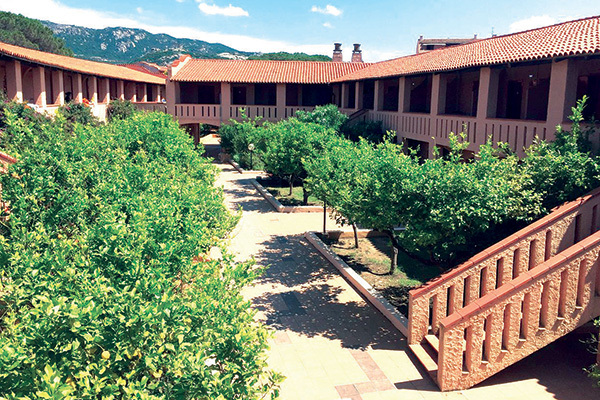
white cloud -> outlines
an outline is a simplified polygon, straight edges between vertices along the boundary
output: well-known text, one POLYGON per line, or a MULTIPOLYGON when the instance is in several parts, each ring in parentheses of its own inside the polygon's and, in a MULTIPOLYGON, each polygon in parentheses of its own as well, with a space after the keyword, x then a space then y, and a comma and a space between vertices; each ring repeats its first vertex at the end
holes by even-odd
POLYGON ((142 14, 143 12, 144 11, 142 7, 137 7, 136 10, 139 14, 142 14))
POLYGON ((548 15, 543 15, 539 16, 531 16, 531 17, 513 22, 509 27, 509 33, 513 33, 541 27, 551 25, 559 22, 569 20, 564 18, 557 19, 548 15))
POLYGON ((333 27, 331 23, 330 22, 327 22, 323 23, 323 26, 327 28, 332 29, 333 27))
POLYGON ((176 2, 181 3, 182 3, 186 0, 176 0, 176 2))
POLYGON ((199 3, 198 7, 204 14, 211 15, 219 15, 231 17, 236 17, 249 16, 249 13, 241 7, 234 6, 230 4, 226 7, 221 7, 215 4, 208 4, 203 0, 195 0, 199 3))
POLYGON ((316 6, 312 6, 311 11, 312 12, 331 15, 336 17, 342 15, 343 11, 332 5, 328 4, 323 8, 316 6))
POLYGON ((70 7, 63 4, 56 0, 30 0, 20 1, 0 2, 0 10, 23 14, 27 17, 51 21, 56 23, 76 25, 99 29, 110 27, 124 27, 144 29, 152 33, 165 33, 180 38, 197 39, 213 43, 221 43, 242 51, 276 52, 280 51, 297 52, 304 52, 312 54, 329 54, 331 50, 331 44, 308 44, 300 45, 283 41, 257 38, 249 36, 224 33, 203 31, 195 28, 180 26, 156 26, 143 23, 137 20, 113 13, 102 12, 90 9, 70 7))

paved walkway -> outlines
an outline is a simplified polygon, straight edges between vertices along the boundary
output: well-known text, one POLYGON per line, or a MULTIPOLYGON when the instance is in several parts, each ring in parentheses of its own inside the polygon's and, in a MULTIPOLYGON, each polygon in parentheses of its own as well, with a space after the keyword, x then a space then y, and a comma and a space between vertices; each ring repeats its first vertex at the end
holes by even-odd
POLYGON ((241 206, 245 210, 229 247, 241 259, 255 258, 259 264, 270 266, 265 274, 245 293, 258 310, 258 317, 274 330, 274 338, 270 340, 269 365, 287 377, 282 386, 281 400, 383 399, 474 399, 483 400, 506 399, 554 399, 573 400, 600 399, 600 388, 595 388, 581 369, 594 362, 595 356, 587 352, 579 342, 582 337, 569 336, 501 372, 471 390, 441 393, 407 349, 406 340, 384 317, 362 299, 326 260, 320 257, 302 235, 306 230, 322 230, 322 214, 281 214, 274 212, 249 182, 249 176, 237 173, 230 165, 218 164, 222 171, 218 184, 223 186, 228 205, 235 209, 241 206))

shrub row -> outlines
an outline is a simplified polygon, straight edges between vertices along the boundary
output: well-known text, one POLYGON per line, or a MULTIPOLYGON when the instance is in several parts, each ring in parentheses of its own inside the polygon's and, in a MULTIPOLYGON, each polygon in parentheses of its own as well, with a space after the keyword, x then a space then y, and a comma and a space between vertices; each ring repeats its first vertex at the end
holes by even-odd
POLYGON ((240 291, 258 273, 250 263, 235 263, 227 251, 221 261, 201 258, 213 246, 222 246, 222 239, 237 221, 223 206, 222 192, 214 187, 215 169, 194 151, 192 141, 167 114, 138 114, 101 126, 71 124, 60 114, 53 122, 36 118, 20 105, 4 105, 1 111, 2 147, 20 159, 1 179, 4 198, 12 208, 0 235, 0 398, 12 399, 47 398, 73 399, 122 398, 157 399, 169 398, 256 399, 271 391, 279 377, 267 370, 264 357, 267 331, 254 321, 249 303, 244 300, 240 291))

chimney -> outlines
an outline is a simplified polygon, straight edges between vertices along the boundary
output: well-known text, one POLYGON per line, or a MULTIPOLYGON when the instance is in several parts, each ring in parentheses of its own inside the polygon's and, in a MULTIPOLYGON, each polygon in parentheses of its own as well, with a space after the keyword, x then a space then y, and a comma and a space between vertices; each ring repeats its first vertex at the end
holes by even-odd
POLYGON ((474 34, 474 39, 477 39, 477 34, 474 34))
POLYGON ((334 46, 332 61, 335 62, 343 62, 343 59, 341 47, 342 44, 340 43, 334 43, 335 48, 334 46))
POLYGON ((354 48, 352 53, 352 57, 351 61, 354 63, 361 63, 363 62, 362 57, 362 50, 360 50, 360 44, 354 44, 354 48))

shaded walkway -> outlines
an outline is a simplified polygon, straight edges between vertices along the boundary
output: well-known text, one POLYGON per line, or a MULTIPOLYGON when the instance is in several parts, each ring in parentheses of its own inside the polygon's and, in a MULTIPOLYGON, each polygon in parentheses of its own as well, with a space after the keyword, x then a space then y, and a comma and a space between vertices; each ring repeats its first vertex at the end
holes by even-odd
POLYGON ((357 294, 328 262, 321 258, 301 236, 306 230, 322 230, 322 214, 276 214, 249 182, 249 175, 241 175, 227 164, 217 164, 222 171, 219 182, 224 188, 228 206, 235 209, 242 205, 244 213, 231 241, 231 249, 240 259, 255 258, 259 264, 270 266, 263 275, 245 294, 254 304, 260 318, 275 331, 269 354, 269 366, 287 376, 281 391, 281 399, 331 400, 343 398, 356 399, 485 399, 600 399, 600 388, 596 388, 581 369, 594 362, 595 356, 586 352, 576 336, 571 335, 512 366, 472 389, 458 392, 440 393, 437 387, 420 368, 408 350, 405 339, 388 321, 357 294))

